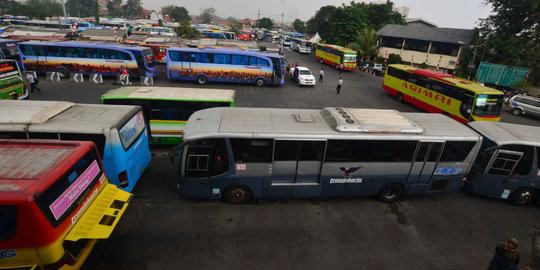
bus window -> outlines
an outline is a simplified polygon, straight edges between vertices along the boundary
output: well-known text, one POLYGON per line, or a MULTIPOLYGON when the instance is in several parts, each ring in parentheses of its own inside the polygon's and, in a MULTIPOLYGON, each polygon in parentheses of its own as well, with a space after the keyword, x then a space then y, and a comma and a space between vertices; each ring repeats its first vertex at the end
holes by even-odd
POLYGON ((271 139, 232 139, 230 140, 233 151, 233 155, 236 162, 247 163, 255 163, 260 162, 264 163, 271 162, 272 158, 272 149, 273 147, 271 139))
POLYGON ((121 127, 118 131, 120 138, 120 140, 125 150, 129 149, 134 142, 138 139, 140 134, 145 130, 145 124, 143 115, 142 111, 140 111, 135 115, 125 124, 121 127))
POLYGON ((232 64, 237 65, 249 65, 249 56, 245 55, 232 55, 232 64))
POLYGON ((329 140, 326 158, 326 162, 409 162, 412 160, 416 147, 417 141, 383 141, 361 140, 329 140))
POLYGON ((472 149, 476 144, 476 142, 470 141, 448 141, 445 143, 445 147, 442 153, 440 161, 442 162, 447 161, 456 162, 463 161, 468 156, 472 149))
POLYGON ((15 205, 0 205, 0 240, 5 240, 13 238, 16 236, 17 226, 17 209, 15 205))
POLYGON ((533 159, 534 157, 534 147, 532 146, 520 145, 505 145, 501 147, 501 149, 523 153, 523 155, 517 164, 512 174, 510 175, 527 175, 531 172, 533 159))
POLYGON ((187 156, 186 169, 186 177, 191 178, 205 178, 209 176, 209 169, 210 158, 212 154, 214 147, 214 139, 209 139, 207 140, 200 140, 193 143, 189 145, 187 156))
POLYGON ((35 56, 36 54, 34 50, 34 46, 30 45, 20 45, 20 48, 23 54, 27 56, 35 56))
POLYGON ((231 55, 229 54, 215 54, 214 57, 214 63, 219 64, 231 64, 231 55))

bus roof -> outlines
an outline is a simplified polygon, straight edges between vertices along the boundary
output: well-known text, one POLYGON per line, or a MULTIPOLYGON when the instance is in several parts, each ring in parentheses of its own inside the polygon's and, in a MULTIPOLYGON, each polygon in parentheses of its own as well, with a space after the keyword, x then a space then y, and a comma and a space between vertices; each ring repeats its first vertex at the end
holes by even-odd
POLYGON ((131 45, 124 44, 108 43, 103 42, 83 41, 62 41, 58 42, 38 41, 29 41, 25 42, 21 42, 18 44, 25 45, 42 45, 65 46, 75 46, 95 48, 95 47, 110 48, 112 47, 117 48, 129 49, 142 50, 148 49, 147 47, 131 45))
POLYGON ((31 132, 51 132, 56 133, 61 132, 76 133, 100 134, 104 131, 116 126, 120 123, 124 123, 133 112, 140 110, 140 106, 122 105, 79 104, 75 103, 52 101, 30 101, 0 100, 0 131, 17 131, 22 132, 27 130, 31 132), (10 113, 17 110, 17 114, 10 113), (21 114, 21 118, 16 116, 21 114))
POLYGON ((468 123, 468 125, 483 135, 499 145, 514 144, 522 144, 536 146, 540 146, 540 127, 499 122, 477 121, 468 123))
POLYGON ((203 110, 196 112, 190 117, 184 130, 183 137, 184 141, 202 138, 227 136, 247 138, 295 138, 322 139, 385 138, 389 139, 408 138, 440 139, 444 137, 454 139, 479 140, 479 135, 460 123, 440 114, 416 113, 400 113, 390 110, 377 110, 326 108, 322 110, 253 108, 229 107, 218 107, 203 110), (344 110, 349 117, 339 117, 344 110), (350 119, 355 123, 347 125, 350 119), (377 111, 376 116, 369 116, 377 111))
POLYGON ((238 53, 246 55, 262 55, 272 57, 281 57, 280 55, 276 53, 264 52, 258 52, 247 50, 228 48, 222 48, 206 47, 202 48, 182 47, 171 47, 167 49, 169 50, 167 51, 185 51, 198 52, 219 53, 238 53))
POLYGON ((351 53, 356 54, 357 52, 348 48, 343 47, 338 45, 326 44, 319 44, 317 45, 323 46, 337 50, 341 51, 345 53, 351 53))
POLYGON ((235 97, 235 90, 217 89, 190 88, 144 86, 140 87, 134 86, 136 87, 123 87, 111 90, 100 97, 103 99, 116 99, 120 98, 127 99, 155 99, 178 100, 187 100, 210 101, 234 101, 235 97))
POLYGON ((497 90, 466 79, 443 73, 438 71, 427 69, 422 69, 411 67, 407 65, 397 64, 388 65, 398 69, 407 71, 416 74, 420 76, 427 77, 448 83, 448 84, 455 85, 461 88, 469 90, 478 94, 489 94, 502 95, 503 93, 497 90))
POLYGON ((91 146, 92 142, 58 141, 34 140, 12 140, 0 139, 0 197, 3 200, 26 200, 29 195, 33 195, 47 186, 51 184, 51 180, 56 180, 49 177, 52 173, 53 175, 59 166, 71 166, 77 159, 85 154, 91 146))

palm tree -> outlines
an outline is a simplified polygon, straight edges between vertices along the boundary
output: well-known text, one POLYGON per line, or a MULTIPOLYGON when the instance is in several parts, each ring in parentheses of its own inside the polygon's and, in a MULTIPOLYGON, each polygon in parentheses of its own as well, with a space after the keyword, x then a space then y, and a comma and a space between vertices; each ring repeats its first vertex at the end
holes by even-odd
POLYGON ((355 40, 347 45, 347 47, 358 52, 361 57, 365 60, 369 59, 369 58, 376 53, 376 43, 377 39, 375 30, 372 28, 364 28, 362 32, 357 32, 355 36, 355 40))

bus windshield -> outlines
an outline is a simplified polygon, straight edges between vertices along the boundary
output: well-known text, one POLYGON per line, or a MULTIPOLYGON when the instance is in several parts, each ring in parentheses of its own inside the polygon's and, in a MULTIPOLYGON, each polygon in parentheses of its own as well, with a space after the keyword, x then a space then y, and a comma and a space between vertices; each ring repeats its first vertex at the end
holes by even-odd
POLYGON ((143 132, 145 128, 145 123, 142 110, 140 111, 130 119, 119 131, 120 139, 125 150, 129 149, 139 136, 143 132))
POLYGON ((347 62, 352 63, 356 62, 356 54, 345 54, 343 58, 343 62, 347 62))
POLYGON ((475 107, 473 113, 474 115, 483 116, 499 116, 502 109, 503 101, 503 95, 493 95, 479 94, 476 98, 475 107))
POLYGON ((152 51, 152 49, 145 49, 144 51, 143 49, 143 54, 147 63, 147 64, 149 67, 153 67, 157 66, 157 64, 156 60, 152 51))
POLYGON ((1 48, 1 52, 4 58, 7 59, 14 59, 18 60, 19 58, 19 53, 17 47, 13 46, 12 47, 8 46, 1 48))

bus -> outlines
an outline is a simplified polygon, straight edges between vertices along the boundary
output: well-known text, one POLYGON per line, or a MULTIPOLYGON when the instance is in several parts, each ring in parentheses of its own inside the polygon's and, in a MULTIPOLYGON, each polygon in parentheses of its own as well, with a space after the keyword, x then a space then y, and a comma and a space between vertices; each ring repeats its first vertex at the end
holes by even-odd
POLYGON ((399 103, 404 101, 412 104, 427 112, 438 113, 442 113, 458 121, 463 123, 471 121, 499 121, 501 117, 504 100, 504 94, 499 91, 462 78, 428 69, 420 69, 404 65, 393 64, 388 66, 385 75, 383 85, 383 89, 395 96, 399 103))
POLYGON ((246 30, 240 30, 236 35, 237 39, 246 41, 250 41, 252 40, 252 36, 250 31, 246 30))
POLYGON ((95 146, 92 142, 33 140, 0 140, 0 150, 2 156, 0 166, 0 268, 19 269, 79 269, 90 253, 98 239, 107 239, 126 210, 132 195, 108 183, 100 158, 95 146))
POLYGON ((9 39, 0 39, 0 59, 9 59, 16 60, 20 66, 21 64, 19 52, 17 46, 18 41, 9 39))
POLYGON ((311 54, 312 50, 311 46, 311 42, 302 38, 292 38, 291 43, 291 49, 294 51, 301 53, 307 54, 311 54))
POLYGON ((481 148, 477 158, 465 182, 465 190, 488 197, 507 200, 516 205, 523 205, 535 201, 540 203, 540 127, 497 122, 490 122, 481 121, 468 123, 467 125, 483 136, 481 148))
POLYGON ((201 32, 201 36, 204 38, 221 39, 227 39, 226 35, 222 32, 214 30, 204 30, 202 31, 201 32))
POLYGON ((0 100, 0 138, 7 139, 46 139, 91 141, 95 143, 102 159, 105 171, 111 183, 126 191, 131 192, 150 162, 151 158, 148 142, 148 133, 142 108, 137 106, 115 105, 81 104, 59 101, 26 101, 0 100))
POLYGON ((128 70, 130 77, 155 77, 158 73, 158 67, 150 48, 144 47, 125 45, 89 42, 66 41, 68 42, 22 42, 18 44, 19 49, 23 64, 22 68, 27 71, 36 71, 37 73, 58 72, 60 77, 66 77, 73 72, 86 74, 97 73, 107 76, 115 76, 119 75, 122 67, 128 70))
POLYGON ((155 59, 157 63, 166 63, 166 55, 167 49, 172 45, 156 44, 151 44, 143 43, 139 45, 143 47, 147 47, 151 48, 155 59))
POLYGON ((236 49, 202 48, 175 47, 167 49, 167 74, 168 78, 176 80, 188 80, 195 81, 200 84, 204 84, 209 81, 218 82, 253 83, 260 87, 267 85, 280 85, 284 83, 284 58, 277 54, 258 52, 236 49))
POLYGON ((321 62, 332 66, 337 69, 342 70, 356 70, 357 64, 357 52, 347 48, 340 46, 336 45, 322 44, 317 44, 315 56, 317 60, 321 62))
POLYGON ((253 198, 311 198, 377 196, 381 201, 389 202, 397 200, 403 195, 430 194, 459 190, 462 186, 462 180, 471 167, 481 144, 481 137, 468 127, 440 114, 408 113, 386 110, 339 108, 325 108, 320 110, 221 107, 198 111, 189 118, 183 133, 183 144, 179 146, 178 179, 178 191, 182 197, 202 199, 223 198, 232 204, 243 203, 253 198))
POLYGON ((132 31, 139 32, 147 32, 151 34, 152 35, 174 36, 176 36, 175 32, 172 28, 155 26, 134 26, 132 31))
POLYGON ((0 60, 0 100, 9 99, 28 99, 29 93, 25 85, 24 79, 18 66, 16 60, 0 60))
POLYGON ((236 90, 191 88, 163 87, 121 87, 121 88, 110 90, 101 97, 101 104, 114 104, 137 105, 142 107, 147 124, 150 128, 151 139, 151 143, 160 144, 180 144, 183 130, 188 118, 195 112, 202 109, 217 107, 234 107, 235 94, 236 90))

